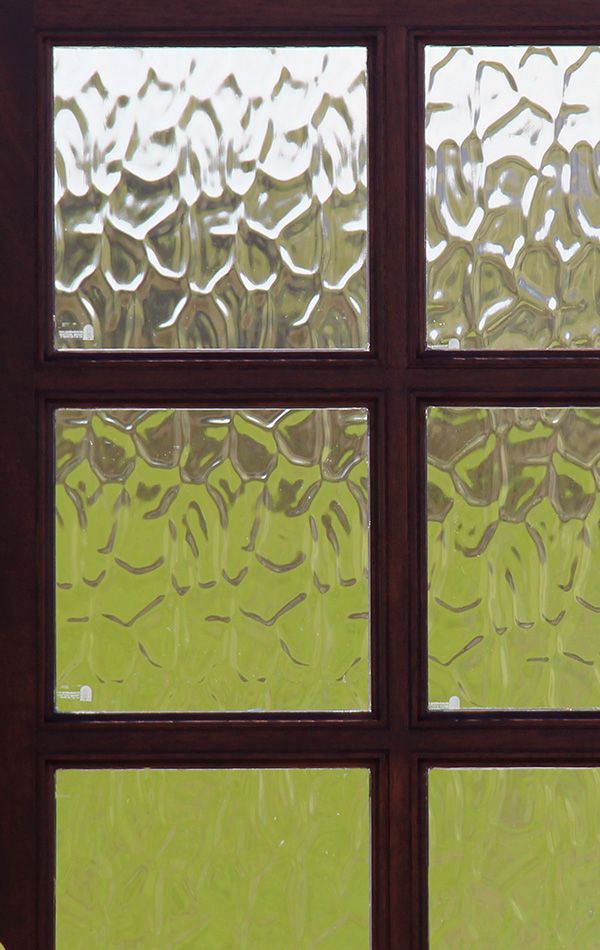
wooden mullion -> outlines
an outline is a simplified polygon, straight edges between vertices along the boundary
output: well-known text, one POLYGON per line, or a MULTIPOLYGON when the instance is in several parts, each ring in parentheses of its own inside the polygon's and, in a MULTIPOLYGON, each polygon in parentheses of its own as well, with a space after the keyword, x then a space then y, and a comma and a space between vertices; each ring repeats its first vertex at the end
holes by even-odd
POLYGON ((91 367, 72 366, 63 371, 50 369, 38 375, 37 398, 63 400, 72 404, 79 398, 90 404, 96 396, 98 405, 109 405, 111 399, 124 405, 142 405, 144 400, 151 406, 183 406, 186 401, 191 405, 232 406, 261 405, 285 408, 290 401, 307 406, 325 404, 342 408, 358 406, 360 398, 372 398, 388 391, 391 371, 376 367, 358 367, 350 363, 331 369, 293 364, 255 368, 232 363, 218 368, 213 366, 179 367, 172 364, 165 367, 151 366, 116 367, 103 365, 91 367))
POLYGON ((580 404, 600 402, 600 363, 586 363, 583 357, 581 364, 556 358, 540 366, 523 356, 517 365, 508 367, 494 363, 493 357, 489 362, 471 363, 467 360, 454 363, 433 363, 410 369, 407 373, 407 388, 411 393, 427 395, 441 403, 445 395, 450 399, 461 398, 473 400, 483 405, 490 401, 498 403, 498 399, 504 398, 513 403, 519 400, 547 400, 549 404, 567 404, 571 399, 580 404))
POLYGON ((226 4, 209 4, 199 6, 191 0, 173 0, 172 5, 153 5, 151 17, 146 0, 131 0, 127 5, 115 0, 106 0, 101 4, 95 4, 90 0, 38 0, 36 7, 36 24, 41 28, 134 30, 169 29, 175 21, 180 29, 222 29, 228 22, 231 29, 290 28, 306 29, 307 24, 325 25, 337 29, 361 28, 367 18, 372 23, 397 23, 415 28, 478 29, 520 36, 530 23, 532 32, 563 30, 564 35, 576 33, 581 23, 600 27, 600 17, 596 0, 578 0, 576 23, 572 9, 560 0, 535 0, 487 2, 474 5, 471 0, 418 0, 370 0, 367 8, 363 0, 352 0, 324 5, 317 0, 305 0, 303 4, 245 3, 241 0, 231 0, 226 4))
POLYGON ((104 756, 134 754, 144 757, 161 754, 166 760, 175 756, 197 754, 212 755, 240 753, 283 755, 294 753, 346 756, 355 753, 365 754, 390 748, 394 740, 387 730, 349 721, 333 723, 318 722, 314 723, 240 720, 210 724, 189 722, 163 722, 151 720, 113 723, 63 721, 49 724, 38 731, 38 748, 46 755, 104 756))
POLYGON ((413 753, 455 757, 466 753, 478 757, 481 761, 499 754, 518 754, 533 759, 541 754, 570 756, 574 758, 587 755, 600 756, 600 723, 581 720, 569 719, 551 714, 545 722, 527 723, 522 720, 508 720, 502 725, 486 721, 483 715, 477 725, 454 722, 435 728, 411 731, 409 743, 413 753))

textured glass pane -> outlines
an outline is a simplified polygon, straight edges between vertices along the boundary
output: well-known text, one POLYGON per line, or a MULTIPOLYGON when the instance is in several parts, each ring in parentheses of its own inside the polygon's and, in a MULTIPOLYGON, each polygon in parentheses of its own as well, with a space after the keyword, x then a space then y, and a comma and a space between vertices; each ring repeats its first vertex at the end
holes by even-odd
POLYGON ((57 348, 118 349, 209 349, 366 348, 368 344, 367 271, 367 148, 366 49, 362 47, 270 48, 64 48, 54 50, 55 234, 55 341, 57 348))
POLYGON ((452 696, 463 708, 600 708, 600 593, 598 567, 600 560, 600 408, 430 408, 426 427, 428 440, 429 696, 432 703, 447 703, 452 696))
POLYGON ((452 47, 430 46, 426 48, 427 335, 427 345, 469 349, 591 348, 600 346, 600 46, 510 46, 452 47))
POLYGON ((57 709, 71 711, 363 710, 369 708, 368 469, 368 415, 365 409, 123 410, 62 410, 56 412, 57 479, 56 554, 57 709))
POLYGON ((288 950, 313 947, 328 950, 368 950, 370 943, 370 829, 369 772, 363 769, 209 770, 61 770, 56 773, 57 823, 56 950, 116 950, 124 947, 145 950, 226 950, 288 950))
POLYGON ((429 950, 447 950, 460 947, 505 950, 529 947, 550 950, 578 948, 586 950, 600 946, 600 908, 598 896, 600 884, 600 770, 559 768, 435 769, 429 772, 429 950))

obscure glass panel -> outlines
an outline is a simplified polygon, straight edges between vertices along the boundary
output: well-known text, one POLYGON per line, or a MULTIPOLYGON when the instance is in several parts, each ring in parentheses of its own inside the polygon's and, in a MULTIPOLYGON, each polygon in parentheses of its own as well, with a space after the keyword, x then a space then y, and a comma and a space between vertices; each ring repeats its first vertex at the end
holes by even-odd
POLYGON ((57 841, 56 896, 56 950, 138 948, 146 950, 241 948, 265 950, 317 947, 327 950, 368 950, 370 943, 370 826, 369 773, 367 769, 197 770, 59 770, 56 774, 57 841))
POLYGON ((594 348, 600 346, 600 84, 600 46, 534 46, 427 47, 425 52, 426 118, 427 345, 462 349, 594 348))
POLYGON ((600 770, 595 768, 502 768, 498 769, 432 769, 429 773, 429 947, 433 950, 464 947, 509 950, 516 948, 592 948, 600 945, 600 851, 600 770))
POLYGON ((364 409, 104 409, 61 409, 56 412, 56 573, 57 709, 64 711, 364 710, 369 708, 369 580, 368 412, 364 409))
POLYGON ((429 408, 427 422, 428 457, 429 697, 433 707, 450 702, 463 708, 600 709, 600 598, 598 578, 600 559, 600 408, 429 408))
POLYGON ((346 349, 368 347, 367 264, 367 140, 366 51, 365 47, 262 48, 129 48, 61 47, 54 49, 55 346, 60 349, 346 349))

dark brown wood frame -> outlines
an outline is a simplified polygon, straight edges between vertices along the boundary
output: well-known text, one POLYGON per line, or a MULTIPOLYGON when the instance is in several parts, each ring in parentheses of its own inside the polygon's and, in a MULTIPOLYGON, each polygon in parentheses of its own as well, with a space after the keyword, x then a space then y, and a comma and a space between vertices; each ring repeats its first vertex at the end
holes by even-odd
POLYGON ((2 297, 3 491, 2 604, 4 623, 0 669, 0 744, 4 764, 0 791, 0 938, 9 950, 49 950, 53 945, 53 770, 61 766, 160 765, 213 766, 357 764, 373 770, 373 943, 374 949, 427 947, 427 839, 426 772, 431 765, 600 764, 600 720, 596 714, 530 714, 456 715, 428 713, 425 705, 424 408, 430 404, 600 404, 600 353, 433 353, 424 351, 422 178, 422 49, 425 42, 591 42, 600 37, 600 9, 595 0, 578 0, 576 9, 558 0, 337 0, 171 1, 145 0, 0 0, 0 95, 5 145, 0 151, 2 297), (95 716, 85 720, 53 714, 49 701, 52 670, 51 411, 56 405, 156 405, 167 400, 176 405, 367 405, 372 418, 373 582, 373 713, 365 715, 157 716, 95 716), (49 340, 51 275, 49 170, 49 49, 53 43, 366 43, 370 52, 370 235, 372 348, 369 353, 125 354, 52 353, 49 340))

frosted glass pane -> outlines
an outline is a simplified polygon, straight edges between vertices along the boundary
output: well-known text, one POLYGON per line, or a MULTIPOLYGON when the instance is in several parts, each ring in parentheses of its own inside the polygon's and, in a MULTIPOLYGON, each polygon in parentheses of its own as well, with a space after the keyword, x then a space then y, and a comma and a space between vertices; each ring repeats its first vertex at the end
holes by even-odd
POLYGON ((557 768, 434 769, 429 772, 429 950, 465 947, 505 950, 528 947, 544 949, 594 948, 600 945, 600 910, 598 898, 600 879, 600 769, 557 768))
POLYGON ((201 48, 59 48, 54 52, 55 346, 60 349, 341 349, 368 348, 367 259, 367 56, 365 47, 201 48))
POLYGON ((425 56, 426 88, 426 132, 427 346, 466 349, 592 348, 600 346, 600 46, 535 46, 427 47, 425 56))
POLYGON ((365 710, 369 708, 369 559, 368 410, 354 409, 286 409, 202 410, 196 409, 58 410, 56 414, 56 573, 57 709, 65 711, 365 710))
POLYGON ((429 697, 432 703, 460 703, 461 708, 600 709, 600 598, 598 580, 600 557, 600 481, 598 463, 600 455, 600 408, 442 408, 429 408, 427 422, 428 459, 429 697))
POLYGON ((115 950, 119 948, 213 950, 231 948, 266 950, 317 947, 327 950, 368 950, 370 943, 370 828, 369 773, 366 769, 148 770, 61 770, 56 773, 57 845, 56 890, 56 950, 115 950))

